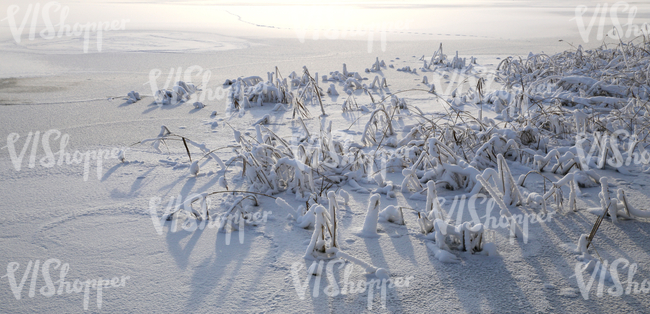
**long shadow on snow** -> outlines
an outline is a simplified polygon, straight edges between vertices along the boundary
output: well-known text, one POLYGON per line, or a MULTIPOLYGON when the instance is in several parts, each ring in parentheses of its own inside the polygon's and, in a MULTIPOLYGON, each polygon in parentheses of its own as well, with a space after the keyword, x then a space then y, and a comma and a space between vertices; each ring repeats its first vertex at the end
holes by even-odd
MULTIPOLYGON (((231 287, 237 285, 238 276, 244 265, 241 261, 246 259, 250 252, 252 241, 246 241, 242 244, 239 243, 238 232, 234 231, 231 235, 229 244, 226 244, 226 233, 220 229, 217 234, 214 254, 204 260, 201 264, 197 266, 192 276, 191 292, 186 305, 186 310, 192 310, 199 306, 207 296, 212 296, 217 300, 224 300, 228 297, 227 293, 232 293, 231 287), (213 291, 217 286, 226 287, 219 295, 214 295, 213 291), (236 266, 229 273, 224 272, 232 262, 236 262, 236 266)), ((244 268, 242 275, 251 271, 249 268, 244 268)))

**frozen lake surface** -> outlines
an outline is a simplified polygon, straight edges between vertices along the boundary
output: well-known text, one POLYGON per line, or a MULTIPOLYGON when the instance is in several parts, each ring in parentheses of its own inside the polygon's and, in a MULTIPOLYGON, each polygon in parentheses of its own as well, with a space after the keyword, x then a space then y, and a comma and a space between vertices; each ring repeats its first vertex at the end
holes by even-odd
MULTIPOLYGON (((552 165, 568 161, 567 152, 577 154, 574 139, 583 113, 589 134, 627 127, 617 117, 636 125, 636 131, 647 132, 647 57, 640 49, 624 52, 617 44, 632 40, 650 18, 650 6, 645 2, 614 3, 579 1, 357 1, 352 3, 321 1, 304 6, 300 1, 268 2, 145 1, 81 1, 0 3, 0 102, 0 266, 8 274, 0 279, 0 312, 166 312, 262 312, 266 313, 331 312, 568 312, 644 312, 650 305, 646 279, 650 278, 648 221, 645 217, 649 182, 647 163, 597 168, 594 173, 608 179, 610 198, 622 201, 617 191, 623 189, 630 204, 640 209, 633 220, 604 218, 590 249, 593 260, 619 261, 618 274, 606 271, 594 280, 586 299, 579 282, 589 282, 594 265, 578 247, 581 235, 589 233, 601 212, 600 181, 582 187, 577 198, 568 185, 562 186, 564 203, 558 208, 548 197, 548 215, 532 201, 508 206, 513 215, 526 218, 525 237, 511 238, 505 212, 495 207, 490 214, 488 203, 460 205, 452 202, 470 194, 476 177, 463 177, 443 166, 465 167, 495 133, 517 144, 502 154, 515 179, 539 168, 538 160, 550 153, 550 164, 541 173, 549 179, 531 174, 522 189, 540 197, 565 176, 552 165), (494 80, 503 60, 546 60, 558 53, 574 54, 599 47, 604 41, 609 47, 597 67, 610 69, 595 81, 575 77, 566 84, 552 77, 522 105, 521 83, 494 80), (447 249, 432 232, 423 235, 418 214, 428 215, 428 177, 435 183, 446 223, 479 222, 486 226, 485 243, 493 244, 474 254, 454 247, 467 244, 451 234, 447 249), (305 251, 323 245, 314 234, 320 228, 301 228, 299 206, 321 204, 331 217, 327 190, 336 191, 339 261, 332 252, 305 251), (210 222, 192 231, 193 215, 182 211, 171 221, 160 220, 164 210, 197 195, 216 192, 209 197, 210 222), (269 162, 270 167, 282 163, 299 165, 262 180, 281 182, 261 190, 243 164, 269 162), (312 165, 294 192, 287 191, 300 165, 331 162, 324 153, 302 158, 299 152, 317 148, 341 155, 338 166, 312 165), (299 120, 295 102, 261 100, 268 89, 281 89, 282 80, 311 113, 299 120), (396 285, 334 294, 332 284, 379 282, 385 274, 385 270, 396 285), (381 215, 402 212, 404 225, 381 221, 373 227, 371 193, 379 193, 381 215), (187 101, 158 106, 157 91, 179 92, 178 80, 190 84, 187 101), (214 225, 230 212, 251 214, 245 227, 214 225), (642 288, 616 296, 618 276, 625 291, 631 269, 620 258, 638 267, 632 277, 642 288), (299 98, 310 90, 303 66, 322 90, 322 108, 315 97, 299 98), (429 150, 433 138, 453 148, 458 158, 429 150), (315 253, 326 255, 319 277, 308 274, 315 253), (386 138, 386 119, 369 120, 385 111, 395 132, 386 138), (351 174, 353 161, 373 157, 363 169, 351 174), (406 188, 409 165, 421 188, 406 188), (240 78, 261 84, 259 90, 243 88, 240 78), (442 43, 444 62, 431 63, 442 43), (535 143, 524 140, 522 131, 537 135, 535 143), (129 102, 127 92, 138 92, 141 100, 129 102), (571 199, 577 199, 577 212, 567 209, 571 199), (517 155, 531 154, 536 161, 527 162, 517 155), (388 84, 370 87, 375 78, 388 84), (97 279, 113 280, 97 288, 97 279), (242 163, 244 151, 254 157, 242 163), (619 26, 621 41, 612 30, 619 26), (286 207, 272 198, 286 199, 286 207), (422 165, 413 165, 429 153, 422 165), (471 209, 457 214, 461 205, 471 209)), ((487 169, 503 170, 489 151, 490 167, 471 165, 483 173, 487 169)), ((620 143, 623 153, 630 147, 625 137, 620 143)), ((637 38, 634 44, 644 49, 643 39, 637 38)))

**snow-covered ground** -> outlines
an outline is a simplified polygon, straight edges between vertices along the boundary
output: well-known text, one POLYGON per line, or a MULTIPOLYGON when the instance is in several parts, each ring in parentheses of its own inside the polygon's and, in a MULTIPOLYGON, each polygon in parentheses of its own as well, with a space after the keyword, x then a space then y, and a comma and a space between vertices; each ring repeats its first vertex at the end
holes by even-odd
POLYGON ((213 5, 200 1, 88 2, 41 2, 30 39, 35 2, 2 3, 0 10, 9 17, 0 22, 0 262, 0 312, 236 312, 469 312, 643 312, 650 308, 649 212, 647 139, 649 46, 624 34, 648 21, 648 4, 602 2, 465 1, 359 2, 353 5, 323 2, 304 7, 288 1, 274 5, 259 3, 213 5), (47 37, 46 11, 57 24, 62 10, 70 11, 64 24, 108 22, 103 35, 47 37), (622 26, 622 39, 603 36, 615 25, 622 26), (592 238, 588 236, 601 216, 602 222, 592 238))

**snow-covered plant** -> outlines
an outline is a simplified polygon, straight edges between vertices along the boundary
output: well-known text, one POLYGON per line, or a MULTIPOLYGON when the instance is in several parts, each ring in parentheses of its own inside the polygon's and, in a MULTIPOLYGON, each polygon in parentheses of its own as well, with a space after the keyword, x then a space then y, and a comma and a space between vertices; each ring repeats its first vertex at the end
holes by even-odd
POLYGON ((339 189, 339 197, 343 199, 344 206, 349 204, 350 196, 345 190, 341 189, 340 191, 339 189))
POLYGON ((197 176, 199 172, 199 167, 198 160, 191 162, 191 164, 189 170, 190 174, 194 176, 197 176))
POLYGON ((334 84, 330 84, 330 86, 327 91, 328 94, 332 96, 338 96, 339 94, 336 89, 335 85, 334 84))
POLYGON ((311 102, 317 100, 320 107, 322 115, 324 116, 326 115, 321 97, 324 93, 318 85, 316 81, 310 74, 306 66, 303 66, 303 76, 307 82, 305 87, 300 95, 299 99, 303 99, 303 101, 309 100, 311 102))
POLYGON ((380 108, 375 110, 371 115, 364 129, 363 136, 361 142, 367 145, 374 145, 378 143, 377 134, 381 132, 383 138, 391 136, 395 134, 392 124, 392 117, 385 110, 380 108))
POLYGON ((473 57, 471 57, 468 63, 466 58, 460 58, 457 50, 456 54, 452 60, 449 60, 443 52, 443 47, 441 43, 438 50, 435 51, 428 63, 424 61, 423 69, 433 70, 437 67, 441 67, 449 69, 465 69, 466 72, 471 70, 474 63, 476 63, 476 59, 473 57))
POLYGON ((160 153, 160 143, 166 144, 167 141, 182 141, 191 164, 190 169, 190 173, 194 175, 198 174, 199 168, 198 162, 204 158, 207 158, 215 161, 219 166, 221 171, 225 171, 226 169, 225 163, 218 157, 214 151, 207 148, 206 144, 193 141, 186 137, 172 133, 167 127, 163 125, 159 134, 156 138, 146 139, 133 144, 131 146, 139 144, 152 143, 152 147, 160 153), (197 160, 193 161, 189 146, 197 147, 204 155, 203 157, 197 160))
POLYGON ((412 70, 410 66, 404 66, 406 67, 398 68, 397 71, 407 72, 415 74, 417 74, 417 70, 418 69, 414 68, 412 70))
POLYGON ((650 210, 641 210, 631 205, 626 196, 623 189, 618 189, 617 194, 617 198, 619 202, 617 202, 617 216, 623 216, 627 218, 650 218, 650 210))
POLYGON ((577 248, 580 253, 582 253, 582 257, 580 257, 584 260, 591 260, 592 258, 588 251, 589 239, 589 234, 581 234, 578 241, 577 248))
POLYGON ((348 97, 345 101, 342 106, 342 111, 345 112, 355 111, 359 109, 359 107, 353 94, 352 94, 348 96, 348 97))
POLYGON ((373 81, 369 87, 370 89, 374 89, 378 88, 381 89, 387 87, 388 87, 387 82, 385 77, 384 77, 380 80, 379 76, 375 76, 374 80, 373 81))
POLYGON ((378 57, 377 57, 375 62, 371 67, 370 69, 366 69, 365 73, 366 72, 376 72, 381 71, 381 67, 386 68, 386 65, 383 59, 380 63, 378 57))
POLYGON ((409 190, 414 191, 421 191, 423 187, 422 186, 419 181, 415 171, 413 168, 407 168, 402 170, 402 175, 404 176, 404 180, 402 181, 401 188, 401 193, 408 192, 409 190))
POLYGON ((432 221, 427 218, 427 215, 420 212, 418 212, 418 217, 417 221, 420 228, 420 230, 423 234, 427 235, 434 231, 434 226, 432 221))
POLYGON ((254 123, 252 124, 255 125, 265 125, 270 123, 271 122, 271 118, 269 114, 265 114, 264 116, 254 123))
POLYGON ((600 179, 601 187, 601 192, 598 194, 600 201, 601 208, 603 212, 611 216, 613 222, 617 222, 616 212, 617 214, 616 202, 612 202, 609 196, 609 192, 607 178, 604 177, 600 179))
POLYGON ((120 162, 124 163, 126 160, 126 149, 121 149, 118 154, 118 157, 117 157, 120 162))
POLYGON ((443 46, 441 42, 439 48, 434 54, 433 54, 428 65, 429 70, 433 65, 438 65, 442 64, 446 60, 446 56, 443 52, 443 46))
POLYGON ((439 202, 437 194, 435 182, 430 180, 427 184, 427 196, 425 208, 425 213, 427 213, 427 218, 432 221, 436 219, 440 219, 442 220, 446 219, 446 214, 444 210, 439 202))
POLYGON ((333 235, 329 216, 326 209, 321 205, 316 205, 313 211, 315 218, 314 230, 309 244, 306 250, 304 258, 324 259, 331 258, 337 253, 328 251, 328 249, 337 247, 334 234, 333 235))
MULTIPOLYGON (((209 220, 210 218, 210 214, 208 206, 208 201, 207 197, 210 193, 205 192, 198 194, 194 194, 186 198, 183 202, 181 196, 177 199, 175 207, 171 210, 166 213, 167 217, 167 220, 171 220, 175 218, 178 214, 182 212, 189 217, 200 221, 209 220), (193 207, 193 203, 199 200, 199 211, 193 207)), ((169 203, 168 207, 171 207, 174 198, 172 197, 169 203)))
MULTIPOLYGON (((563 202, 563 197, 562 186, 568 186, 570 193, 569 192, 568 206, 569 210, 577 211, 576 198, 578 194, 578 184, 576 181, 576 172, 571 173, 566 175, 558 181, 554 182, 547 178, 541 175, 541 173, 533 170, 524 175, 520 176, 517 182, 518 187, 523 190, 522 193, 524 199, 523 204, 534 205, 542 208, 544 212, 547 212, 547 206, 549 199, 553 198, 557 209, 561 211, 563 202), (533 173, 537 173, 545 180, 551 181, 551 186, 543 195, 533 192, 529 192, 523 187, 528 176, 533 173)), ((546 187, 546 182, 544 182, 544 183, 546 187)))
POLYGON ((483 144, 476 152, 474 157, 469 164, 479 169, 482 169, 494 167, 496 163, 495 157, 500 154, 504 156, 510 156, 516 161, 518 158, 517 150, 519 147, 515 140, 506 138, 498 134, 493 134, 490 139, 483 144))
POLYGON ((521 228, 510 212, 507 205, 503 202, 503 195, 498 192, 482 175, 477 175, 476 178, 488 192, 492 197, 500 208, 502 208, 500 212, 501 216, 505 216, 508 221, 510 225, 510 236, 523 238, 524 234, 521 229, 521 228))
POLYGON ((433 252, 435 257, 440 261, 444 263, 460 263, 460 259, 455 255, 451 253, 447 250, 441 249, 434 243, 430 242, 426 242, 426 246, 433 252))
POLYGON ((441 249, 448 250, 455 249, 472 252, 470 253, 481 251, 483 248, 483 236, 484 226, 481 224, 474 225, 470 222, 466 222, 456 226, 447 223, 441 219, 436 219, 434 222, 434 229, 435 234, 434 238, 437 246, 441 249))
MULTIPOLYGON (((462 69, 466 67, 467 66, 467 62, 466 58, 460 58, 458 52, 457 50, 455 56, 449 63, 445 64, 446 67, 454 69, 462 69)), ((470 62, 469 66, 471 66, 473 62, 470 62)), ((472 60, 470 61, 473 61, 473 57, 472 60)))
POLYGON ((360 266, 369 274, 374 274, 377 278, 382 279, 389 279, 389 273, 386 269, 382 268, 378 268, 371 265, 365 262, 346 253, 335 247, 328 249, 328 253, 333 253, 336 257, 344 259, 354 263, 360 266))
MULTIPOLYGON (((160 105, 175 105, 189 100, 192 95, 196 92, 202 90, 193 84, 189 84, 182 81, 178 81, 172 88, 171 90, 166 90, 162 89, 155 92, 154 97, 155 102, 160 105)), ((136 94, 132 96, 137 100, 136 94)))
POLYGON ((398 207, 393 205, 389 205, 380 212, 379 213, 379 220, 394 223, 399 225, 403 225, 405 224, 404 215, 402 209, 402 207, 398 207))
POLYGON ((380 195, 378 194, 372 194, 369 199, 368 209, 365 218, 363 227, 359 235, 366 237, 378 237, 377 228, 377 224, 379 215, 380 195))
POLYGON ((331 219, 332 229, 332 240, 333 246, 337 247, 338 245, 337 235, 338 229, 337 231, 338 226, 337 217, 338 205, 336 195, 334 191, 328 191, 327 195, 329 208, 328 211, 331 219))
POLYGON ((139 93, 134 91, 132 91, 127 94, 127 103, 129 104, 134 103, 142 99, 139 93))

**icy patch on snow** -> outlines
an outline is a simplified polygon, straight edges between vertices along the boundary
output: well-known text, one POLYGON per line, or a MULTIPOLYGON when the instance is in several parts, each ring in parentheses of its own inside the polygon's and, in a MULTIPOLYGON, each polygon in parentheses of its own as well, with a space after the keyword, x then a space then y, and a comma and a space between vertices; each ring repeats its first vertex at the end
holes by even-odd
MULTIPOLYGON (((243 39, 220 35, 195 32, 141 31, 131 31, 127 29, 118 31, 103 32, 101 42, 101 48, 97 48, 97 39, 92 36, 89 42, 88 53, 127 52, 150 53, 200 53, 248 48, 256 44, 243 39)), ((0 49, 11 51, 50 54, 83 54, 83 35, 78 37, 70 37, 64 36, 47 39, 37 36, 32 40, 23 39, 18 45, 12 37, 0 41, 0 49)))

